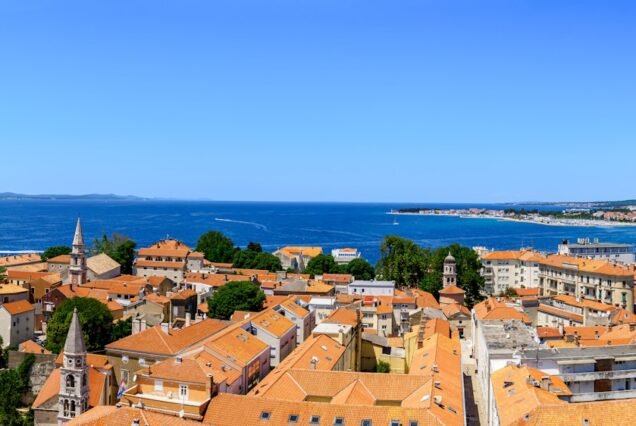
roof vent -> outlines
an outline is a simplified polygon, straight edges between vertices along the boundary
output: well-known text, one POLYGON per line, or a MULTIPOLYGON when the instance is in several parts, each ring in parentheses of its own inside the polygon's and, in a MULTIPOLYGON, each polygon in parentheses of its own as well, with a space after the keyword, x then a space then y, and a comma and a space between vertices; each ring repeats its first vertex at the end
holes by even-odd
POLYGON ((179 365, 182 364, 182 358, 178 356, 175 359, 175 364, 179 365))
POLYGON ((442 404, 442 396, 440 395, 435 395, 433 399, 435 404, 439 405, 440 407, 442 404))

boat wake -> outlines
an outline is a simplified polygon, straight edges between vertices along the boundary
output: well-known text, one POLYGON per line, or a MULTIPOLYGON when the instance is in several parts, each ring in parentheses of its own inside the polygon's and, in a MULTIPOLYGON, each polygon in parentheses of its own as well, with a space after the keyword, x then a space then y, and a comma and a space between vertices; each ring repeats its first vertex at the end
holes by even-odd
POLYGON ((268 228, 265 225, 254 222, 235 220, 223 218, 215 218, 215 221, 240 224, 249 225, 253 226, 258 229, 268 232, 268 228))

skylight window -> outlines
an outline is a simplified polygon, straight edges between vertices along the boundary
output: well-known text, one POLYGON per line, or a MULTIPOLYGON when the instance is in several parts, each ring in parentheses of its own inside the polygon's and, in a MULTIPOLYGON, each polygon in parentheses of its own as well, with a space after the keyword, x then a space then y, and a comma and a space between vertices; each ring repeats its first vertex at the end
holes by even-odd
POLYGON ((262 421, 269 421, 271 417, 271 412, 266 411, 262 411, 264 412, 261 412, 260 419, 262 421))
POLYGON ((293 424, 298 423, 299 416, 294 414, 291 414, 288 419, 288 423, 293 424))
POLYGON ((320 416, 314 415, 313 414, 310 418, 310 425, 318 425, 320 422, 320 416))
POLYGON ((361 422, 361 426, 372 426, 372 420, 368 419, 363 419, 361 422))
POLYGON ((334 420, 333 425, 336 426, 342 426, 346 423, 344 423, 344 418, 342 417, 336 417, 334 420))

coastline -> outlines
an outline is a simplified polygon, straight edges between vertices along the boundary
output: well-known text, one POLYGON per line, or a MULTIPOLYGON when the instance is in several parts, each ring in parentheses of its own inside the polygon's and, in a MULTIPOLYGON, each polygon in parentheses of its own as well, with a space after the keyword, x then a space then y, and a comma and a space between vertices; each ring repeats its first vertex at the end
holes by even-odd
POLYGON ((545 218, 545 220, 535 220, 527 218, 516 218, 490 215, 480 214, 476 215, 448 213, 437 213, 433 214, 425 213, 389 211, 385 214, 393 215, 412 216, 439 216, 456 217, 462 219, 488 219, 492 220, 513 222, 534 224, 547 226, 568 227, 634 227, 636 223, 623 222, 599 220, 581 219, 565 219, 545 218))

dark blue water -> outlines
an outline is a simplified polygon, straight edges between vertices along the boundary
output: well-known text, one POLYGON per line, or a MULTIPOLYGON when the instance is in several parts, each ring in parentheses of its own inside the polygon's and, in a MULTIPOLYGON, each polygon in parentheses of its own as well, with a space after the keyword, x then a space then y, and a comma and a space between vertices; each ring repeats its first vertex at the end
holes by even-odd
MULTIPOLYGON (((415 240, 419 245, 436 247, 456 242, 469 246, 481 245, 498 249, 517 249, 522 246, 532 246, 540 250, 554 251, 561 240, 588 237, 614 242, 636 243, 636 227, 556 227, 482 219, 465 219, 449 217, 398 216, 399 226, 393 225, 393 217, 385 213, 392 208, 410 207, 406 204, 280 203, 120 201, 0 201, 0 250, 41 250, 53 245, 71 245, 76 215, 81 215, 86 239, 90 241, 103 233, 122 233, 137 241, 138 246, 146 246, 168 235, 194 246, 200 234, 208 230, 218 230, 229 236, 237 245, 244 246, 250 241, 260 242, 266 250, 273 251, 282 245, 303 245, 322 246, 326 251, 338 247, 357 247, 372 263, 378 260, 380 241, 387 235, 394 234, 415 240)), ((444 208, 484 207, 489 208, 503 208, 502 206, 472 205, 417 204, 417 206, 444 208)), ((535 206, 516 206, 530 208, 535 206)))

